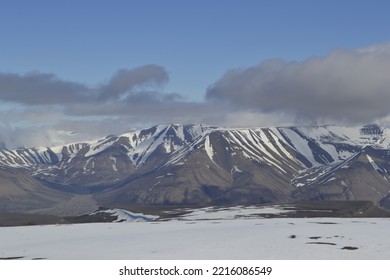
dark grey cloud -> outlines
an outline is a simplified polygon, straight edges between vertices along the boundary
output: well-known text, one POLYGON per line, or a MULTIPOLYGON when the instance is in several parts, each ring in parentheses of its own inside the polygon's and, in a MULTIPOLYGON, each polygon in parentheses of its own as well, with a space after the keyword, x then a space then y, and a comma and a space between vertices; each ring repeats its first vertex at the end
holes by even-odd
POLYGON ((0 73, 0 100, 4 101, 21 103, 22 104, 38 105, 53 104, 66 104, 85 101, 90 93, 90 89, 81 84, 72 82, 64 81, 51 74, 40 73, 36 72, 32 72, 26 74, 0 73))
POLYGON ((104 85, 99 89, 100 93, 100 98, 105 99, 116 99, 130 94, 131 95, 133 91, 140 87, 145 87, 165 84, 169 80, 169 76, 167 72, 163 67, 156 65, 146 65, 133 69, 122 69, 117 72, 106 85, 104 85))
POLYGON ((153 102, 157 100, 170 99, 174 98, 172 94, 164 95, 157 91, 151 91, 150 88, 160 87, 169 80, 168 72, 162 67, 157 65, 146 65, 132 69, 121 69, 116 72, 108 82, 95 87, 89 87, 80 83, 65 81, 52 74, 33 72, 25 74, 4 73, 0 73, 0 100, 5 101, 28 105, 62 105, 67 106, 74 104, 86 103, 91 104, 118 101, 125 101, 138 103, 143 102, 153 102))
POLYGON ((224 103, 235 109, 244 110, 248 109, 270 114, 283 112, 292 115, 298 120, 307 120, 324 122, 335 121, 343 121, 349 123, 365 123, 385 117, 390 114, 390 58, 389 45, 384 45, 363 49, 350 51, 339 49, 334 51, 323 57, 313 57, 301 62, 286 62, 282 60, 269 60, 252 67, 227 71, 221 78, 208 88, 206 95, 207 100, 224 103))

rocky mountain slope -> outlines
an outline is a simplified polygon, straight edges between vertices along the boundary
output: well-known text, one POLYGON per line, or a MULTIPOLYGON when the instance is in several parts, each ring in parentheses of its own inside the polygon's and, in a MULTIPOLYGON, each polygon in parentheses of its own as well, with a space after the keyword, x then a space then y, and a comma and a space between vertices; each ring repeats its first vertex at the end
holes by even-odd
POLYGON ((53 203, 60 203, 76 197, 86 197, 98 206, 117 206, 135 204, 181 205, 282 203, 297 200, 368 200, 390 209, 390 130, 374 125, 359 127, 320 126, 314 127, 246 128, 224 128, 201 125, 181 125, 171 124, 134 131, 118 136, 111 136, 95 141, 71 144, 59 147, 0 150, 0 192, 1 210, 24 208, 9 199, 9 189, 35 187, 29 194, 44 193, 48 200, 43 208, 53 208, 53 203), (14 172, 11 177, 6 172, 14 172))

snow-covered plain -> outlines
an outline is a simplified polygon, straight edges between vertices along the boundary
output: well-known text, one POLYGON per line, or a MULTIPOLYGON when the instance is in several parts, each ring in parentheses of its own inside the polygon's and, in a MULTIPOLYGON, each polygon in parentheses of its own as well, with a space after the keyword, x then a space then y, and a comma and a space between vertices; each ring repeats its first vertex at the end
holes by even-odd
POLYGON ((151 259, 181 259, 185 260, 196 259, 271 259, 275 260, 302 259, 390 259, 390 218, 263 218, 250 215, 246 218, 238 218, 234 214, 244 209, 232 208, 231 213, 226 209, 219 215, 204 209, 199 213, 185 216, 181 219, 173 219, 165 221, 158 221, 123 223, 106 223, 17 227, 0 227, 0 259, 23 257, 23 259, 58 259, 75 260, 88 259, 92 260, 151 259))

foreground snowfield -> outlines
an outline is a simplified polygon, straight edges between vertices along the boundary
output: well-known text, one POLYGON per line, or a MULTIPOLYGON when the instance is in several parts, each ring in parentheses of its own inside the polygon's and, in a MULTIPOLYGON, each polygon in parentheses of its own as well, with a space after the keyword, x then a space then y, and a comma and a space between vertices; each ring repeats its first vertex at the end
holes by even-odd
POLYGON ((26 259, 65 259, 72 260, 89 259, 93 260, 104 259, 111 260, 131 259, 276 259, 390 259, 390 219, 384 218, 253 218, 247 219, 176 220, 128 223, 83 224, 16 227, 8 227, 0 228, 0 259, 19 257, 26 259))

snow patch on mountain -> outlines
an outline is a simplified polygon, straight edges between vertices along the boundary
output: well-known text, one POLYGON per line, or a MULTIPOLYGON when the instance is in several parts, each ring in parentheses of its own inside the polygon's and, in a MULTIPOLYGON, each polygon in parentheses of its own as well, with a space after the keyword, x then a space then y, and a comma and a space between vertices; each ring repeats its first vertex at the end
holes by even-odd
POLYGON ((233 168, 231 170, 231 174, 233 175, 238 173, 242 173, 244 172, 235 165, 233 165, 233 168))
POLYGON ((371 155, 370 157, 367 153, 366 156, 369 162, 376 171, 378 170, 382 170, 381 169, 371 157, 371 155))
POLYGON ((214 151, 210 140, 210 136, 208 134, 205 139, 205 143, 204 144, 205 150, 208 156, 212 162, 216 164, 214 160, 214 151))

